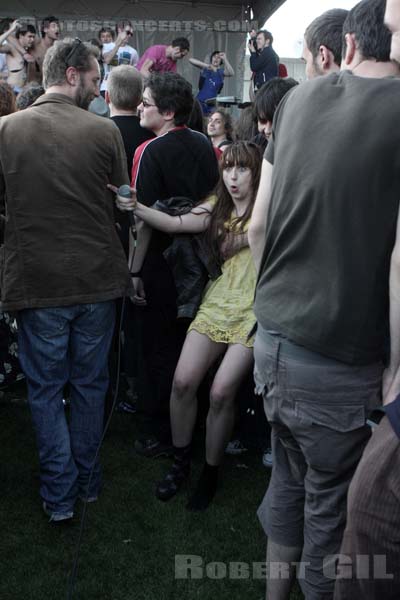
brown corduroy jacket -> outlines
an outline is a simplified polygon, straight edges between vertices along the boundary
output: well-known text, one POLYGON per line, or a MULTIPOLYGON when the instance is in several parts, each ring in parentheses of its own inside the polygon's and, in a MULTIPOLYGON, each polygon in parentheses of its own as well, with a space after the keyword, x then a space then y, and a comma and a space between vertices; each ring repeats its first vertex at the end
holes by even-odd
POLYGON ((70 305, 105 301, 131 293, 131 284, 125 256, 115 228, 113 213, 114 195, 105 187, 109 182, 118 186, 128 182, 125 152, 120 132, 113 122, 90 113, 76 106, 72 99, 60 94, 45 94, 28 109, 0 119, 0 212, 5 214, 4 241, 0 255, 1 309, 8 310, 70 305))

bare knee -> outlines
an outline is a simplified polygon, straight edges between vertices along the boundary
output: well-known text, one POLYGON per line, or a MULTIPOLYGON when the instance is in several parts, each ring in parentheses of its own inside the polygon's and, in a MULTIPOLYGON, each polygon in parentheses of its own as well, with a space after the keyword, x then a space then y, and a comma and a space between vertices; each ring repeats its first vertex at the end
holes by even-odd
POLYGON ((210 392, 210 409, 214 414, 218 414, 223 411, 228 411, 233 410, 233 403, 234 399, 232 393, 227 387, 223 386, 213 385, 210 392))
POLYGON ((177 399, 183 399, 196 393, 196 388, 194 387, 190 377, 190 373, 182 373, 176 372, 173 380, 172 389, 172 396, 177 399))

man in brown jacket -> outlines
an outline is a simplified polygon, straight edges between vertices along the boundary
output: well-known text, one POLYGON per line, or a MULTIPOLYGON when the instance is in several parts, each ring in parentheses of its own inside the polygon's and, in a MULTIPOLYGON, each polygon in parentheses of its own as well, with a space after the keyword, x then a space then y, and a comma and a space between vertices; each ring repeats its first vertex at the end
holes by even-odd
POLYGON ((19 357, 27 380, 30 406, 37 437, 41 471, 40 493, 45 511, 53 521, 71 519, 78 496, 95 501, 101 486, 100 465, 93 462, 102 432, 104 399, 108 384, 107 357, 114 326, 115 313, 114 300, 129 291, 130 279, 123 250, 114 227, 112 194, 105 188, 108 182, 128 183, 125 152, 119 131, 112 122, 98 117, 85 110, 93 98, 98 96, 99 67, 91 48, 77 40, 72 43, 56 43, 47 53, 43 64, 46 93, 29 109, 2 119, 0 126, 0 206, 5 215, 5 242, 1 249, 1 309, 18 311, 19 341, 19 357), (64 415, 63 389, 69 383, 71 406, 69 429, 64 415), (93 475, 88 489, 90 471, 93 466, 93 475))

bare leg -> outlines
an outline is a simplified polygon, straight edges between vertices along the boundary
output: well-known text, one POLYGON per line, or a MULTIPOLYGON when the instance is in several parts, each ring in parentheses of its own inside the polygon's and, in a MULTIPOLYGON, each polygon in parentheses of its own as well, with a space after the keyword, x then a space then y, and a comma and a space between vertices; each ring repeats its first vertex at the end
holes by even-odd
POLYGON ((190 446, 197 410, 197 402, 196 393, 199 385, 208 369, 218 356, 226 349, 226 345, 214 342, 204 335, 192 330, 187 335, 175 373, 172 390, 170 405, 172 434, 174 446, 174 462, 162 480, 156 487, 156 495, 160 500, 168 501, 176 494, 189 475, 190 470, 191 450, 190 446))
POLYGON ((187 505, 187 509, 195 511, 201 511, 206 509, 214 497, 217 488, 218 466, 222 459, 225 448, 233 427, 234 415, 234 399, 240 384, 250 369, 253 362, 253 350, 238 343, 229 347, 215 377, 211 390, 210 399, 210 407, 207 419, 206 446, 206 462, 195 491, 187 505))
POLYGON ((206 336, 191 329, 187 336, 181 353, 175 373, 173 383, 170 404, 171 423, 173 443, 175 447, 183 447, 190 444, 197 412, 197 402, 196 393, 199 385, 210 367, 217 358, 226 348, 226 344, 214 342, 206 336))
POLYGON ((210 407, 207 419, 206 446, 206 459, 208 464, 216 466, 221 463, 226 445, 232 432, 234 421, 234 403, 236 394, 241 383, 250 370, 253 363, 253 350, 240 344, 234 344, 229 346, 212 385, 210 396, 210 407))
POLYGON ((267 567, 266 600, 289 600, 291 590, 296 574, 296 568, 294 564, 299 561, 302 553, 302 547, 287 547, 268 540, 267 545, 267 554, 266 559, 267 567))

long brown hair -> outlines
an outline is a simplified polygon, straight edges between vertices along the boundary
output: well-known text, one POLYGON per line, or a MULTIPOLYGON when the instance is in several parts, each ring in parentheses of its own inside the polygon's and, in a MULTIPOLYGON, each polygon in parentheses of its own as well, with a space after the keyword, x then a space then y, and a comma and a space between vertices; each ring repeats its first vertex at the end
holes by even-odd
POLYGON ((227 168, 234 166, 249 168, 252 176, 252 185, 251 198, 244 214, 234 219, 231 225, 235 232, 242 233, 246 224, 251 216, 259 183, 261 167, 261 152, 259 147, 252 142, 238 141, 226 147, 220 159, 219 167, 220 177, 216 189, 217 201, 214 209, 211 214, 210 221, 205 236, 206 241, 218 265, 223 263, 220 251, 221 245, 227 234, 226 222, 230 220, 234 205, 231 197, 223 181, 223 171, 227 168))

